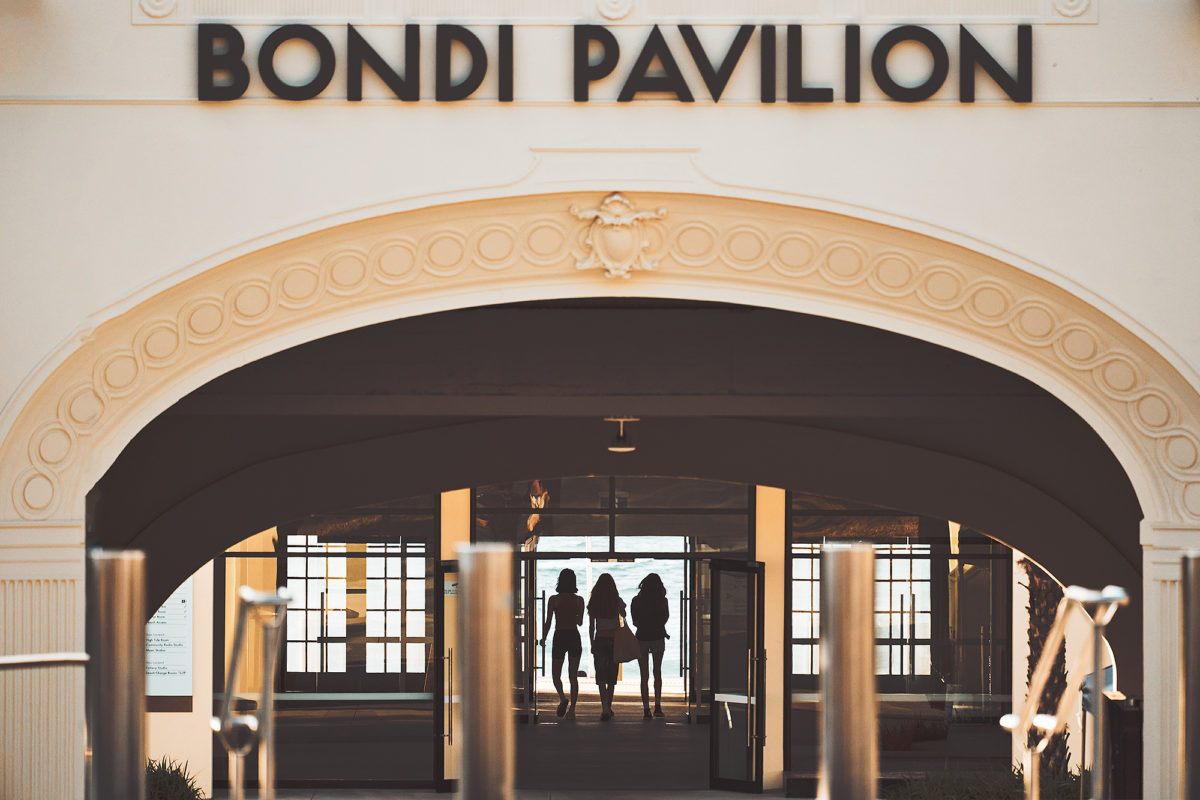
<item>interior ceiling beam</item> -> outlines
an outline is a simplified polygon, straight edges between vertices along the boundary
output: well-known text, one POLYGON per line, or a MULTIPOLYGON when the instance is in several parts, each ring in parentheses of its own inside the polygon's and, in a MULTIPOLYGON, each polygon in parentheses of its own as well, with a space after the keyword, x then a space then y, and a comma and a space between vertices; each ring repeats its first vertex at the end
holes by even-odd
POLYGON ((624 394, 581 396, 543 395, 437 395, 433 394, 343 395, 317 394, 241 395, 197 394, 181 400, 168 413, 172 416, 505 416, 604 416, 628 412, 647 416, 824 417, 934 418, 938 419, 1021 418, 1033 414, 1061 413, 1057 401, 1046 395, 742 395, 646 395, 624 394))

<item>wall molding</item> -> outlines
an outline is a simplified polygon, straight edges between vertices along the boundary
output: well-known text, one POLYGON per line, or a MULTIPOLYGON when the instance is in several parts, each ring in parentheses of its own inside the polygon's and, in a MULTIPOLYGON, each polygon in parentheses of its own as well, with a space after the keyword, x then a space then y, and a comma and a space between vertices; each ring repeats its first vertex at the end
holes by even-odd
POLYGON ((1056 394, 1097 428, 1131 476, 1148 519, 1189 525, 1200 522, 1200 395, 1154 348, 1081 299, 1016 267, 947 242, 852 217, 768 203, 691 194, 625 193, 639 208, 664 210, 662 218, 641 220, 638 243, 657 268, 618 282, 575 268, 593 249, 593 224, 572 214, 571 208, 596 208, 607 193, 576 192, 463 203, 391 214, 319 231, 238 257, 168 287, 94 329, 33 393, 5 437, 0 454, 11 478, 0 499, 0 519, 49 520, 80 506, 80 500, 137 430, 165 408, 212 377, 284 347, 376 321, 486 303, 582 296, 640 296, 726 300, 803 311, 876 325, 961 350, 1022 374, 1056 394))

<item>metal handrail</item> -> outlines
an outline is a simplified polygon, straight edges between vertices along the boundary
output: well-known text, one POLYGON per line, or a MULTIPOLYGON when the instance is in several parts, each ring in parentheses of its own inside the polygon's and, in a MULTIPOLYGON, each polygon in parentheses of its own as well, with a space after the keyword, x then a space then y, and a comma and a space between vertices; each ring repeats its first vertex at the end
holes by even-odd
MULTIPOLYGON (((1092 659, 1095 690, 1099 696, 1105 686, 1102 663, 1104 631, 1119 606, 1128 605, 1129 595, 1123 588, 1109 585, 1098 591, 1076 586, 1068 587, 1056 610, 1056 616, 1029 684, 1026 700, 1019 714, 1005 714, 999 724, 1014 735, 1023 753, 1024 790, 1027 800, 1040 800, 1040 756, 1052 739, 1065 728, 1069 714, 1082 688, 1083 678, 1074 683, 1069 681, 1053 715, 1036 713, 1059 650, 1065 640, 1066 629, 1071 613, 1076 610, 1092 625, 1093 635, 1077 655, 1073 671, 1082 677, 1089 655, 1092 659), (1042 735, 1032 747, 1028 745, 1029 733, 1035 729, 1042 735), (1084 606, 1092 606, 1095 610, 1090 615, 1084 606)), ((1104 722, 1104 697, 1098 696, 1095 704, 1096 734, 1093 738, 1092 779, 1092 797, 1096 800, 1107 800, 1108 788, 1106 777, 1107 732, 1104 722)))
POLYGON ((86 666, 89 660, 88 654, 81 652, 47 652, 49 653, 4 655, 0 657, 0 670, 30 667, 72 666, 86 666))
POLYGON ((244 800, 245 790, 244 759, 255 743, 259 743, 259 795, 262 800, 275 800, 274 760, 274 679, 284 618, 283 611, 292 600, 290 592, 282 587, 273 593, 256 591, 243 585, 238 591, 238 608, 224 695, 219 714, 211 718, 211 726, 228 752, 231 800, 244 800), (237 678, 242 666, 246 632, 251 614, 258 616, 262 624, 263 638, 262 686, 259 705, 253 714, 235 714, 233 705, 237 678), (274 615, 267 616, 262 612, 272 610, 274 615))

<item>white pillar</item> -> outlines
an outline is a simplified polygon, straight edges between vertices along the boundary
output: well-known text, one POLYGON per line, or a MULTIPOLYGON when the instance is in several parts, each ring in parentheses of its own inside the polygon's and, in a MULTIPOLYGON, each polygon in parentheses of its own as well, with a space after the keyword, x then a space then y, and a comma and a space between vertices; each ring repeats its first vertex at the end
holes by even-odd
MULTIPOLYGON (((84 648, 84 526, 81 520, 45 522, 0 522, 0 655, 63 651, 81 652, 84 648)), ((79 798, 84 794, 84 670, 76 666, 0 670, 0 798, 79 798)))
POLYGON ((765 669, 765 736, 763 760, 763 788, 770 791, 784 786, 784 752, 783 743, 784 717, 789 711, 789 702, 784 684, 784 642, 786 562, 786 493, 782 489, 756 486, 755 557, 764 564, 764 647, 767 658, 765 669))
POLYGON ((1143 789, 1145 797, 1175 797, 1181 790, 1181 767, 1179 759, 1179 702, 1181 618, 1181 558, 1188 549, 1200 548, 1200 528, 1193 526, 1167 525, 1142 522, 1140 540, 1143 548, 1144 692, 1144 778, 1143 789))

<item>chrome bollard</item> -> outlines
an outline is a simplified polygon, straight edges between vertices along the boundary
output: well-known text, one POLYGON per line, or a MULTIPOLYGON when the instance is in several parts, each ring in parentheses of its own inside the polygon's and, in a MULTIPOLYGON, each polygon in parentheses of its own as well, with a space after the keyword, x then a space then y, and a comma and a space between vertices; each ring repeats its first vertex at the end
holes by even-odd
POLYGON ((211 726, 228 752, 229 777, 231 800, 245 800, 245 757, 257 742, 259 746, 259 797, 263 800, 275 800, 274 719, 274 680, 285 608, 292 599, 289 592, 281 587, 276 593, 259 592, 242 585, 238 592, 238 607, 223 700, 219 715, 211 718, 211 726), (263 617, 263 672, 259 703, 255 714, 241 715, 233 713, 234 694, 243 659, 247 627, 252 615, 258 616, 264 611, 274 611, 270 617, 263 617))
POLYGON ((820 675, 822 732, 817 795, 820 800, 874 800, 877 796, 879 764, 878 711, 875 687, 873 614, 874 608, 874 552, 869 544, 826 544, 823 548, 820 586, 821 598, 820 675))
POLYGON ((459 643, 462 656, 461 694, 462 698, 462 800, 512 800, 515 766, 515 735, 512 704, 513 674, 512 631, 513 626, 512 567, 512 548, 506 545, 480 544, 460 549, 459 643))
POLYGON ((1182 799, 1187 800, 1200 800, 1200 551, 1190 551, 1182 558, 1182 593, 1181 680, 1180 703, 1181 720, 1180 741, 1180 763, 1183 769, 1182 799))
POLYGON ((93 549, 87 555, 86 612, 86 648, 89 658, 86 673, 86 711, 88 744, 92 754, 87 769, 87 797, 91 800, 144 800, 146 759, 145 738, 145 635, 146 613, 145 588, 145 557, 142 552, 93 549))
POLYGON ((1119 607, 1129 604, 1128 594, 1123 588, 1109 585, 1100 590, 1091 590, 1076 586, 1068 587, 1058 605, 1054 622, 1043 646, 1042 654, 1035 666, 1020 713, 1005 714, 1000 720, 1000 725, 1012 733, 1023 754, 1025 800, 1040 800, 1039 759, 1052 738, 1064 729, 1074 704, 1080 693, 1082 681, 1069 682, 1053 714, 1037 713, 1058 650, 1064 641, 1069 617, 1073 612, 1082 614, 1093 627, 1093 634, 1076 657, 1074 673, 1082 675, 1089 657, 1092 662, 1097 707, 1096 722, 1097 731, 1093 738, 1092 793, 1093 800, 1107 800, 1107 731, 1103 723, 1103 705, 1106 697, 1104 676, 1102 666, 1103 632, 1119 607), (1037 731, 1037 740, 1032 747, 1027 743, 1032 731, 1037 731))

